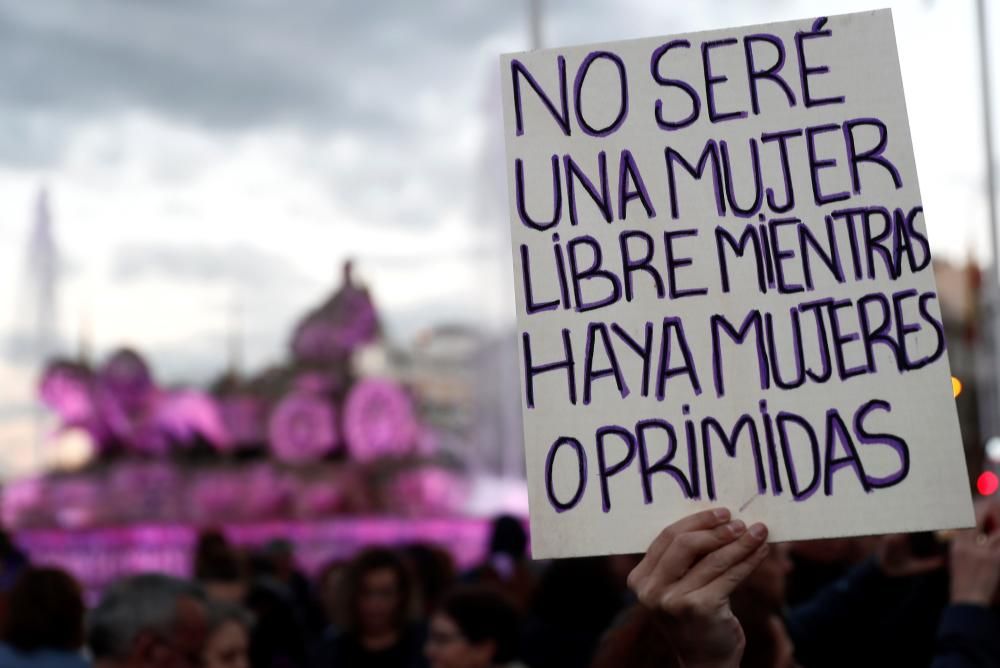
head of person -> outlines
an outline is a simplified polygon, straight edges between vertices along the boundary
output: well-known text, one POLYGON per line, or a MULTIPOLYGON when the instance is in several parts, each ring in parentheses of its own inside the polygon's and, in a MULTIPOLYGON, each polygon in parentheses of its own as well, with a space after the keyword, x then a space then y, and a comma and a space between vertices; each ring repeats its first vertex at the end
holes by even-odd
POLYGON ((525 557, 528 543, 527 533, 522 522, 514 516, 508 515, 502 515, 495 518, 492 524, 492 528, 489 549, 491 555, 503 555, 515 561, 519 561, 525 557))
POLYGON ((426 618, 439 607, 442 600, 454 583, 455 577, 454 561, 449 553, 441 548, 427 543, 415 543, 403 548, 403 555, 413 575, 416 607, 421 617, 426 618))
POLYGON ((285 580, 291 577, 295 570, 294 548, 291 542, 285 539, 273 539, 266 544, 264 551, 267 559, 271 562, 274 575, 280 579, 285 580))
POLYGON ((445 598, 431 619, 425 652, 432 668, 488 668, 510 662, 516 657, 518 632, 517 616, 512 606, 497 592, 491 589, 479 587, 457 590, 445 598))
POLYGON ((110 587, 87 618, 87 642, 98 668, 195 668, 200 665, 208 628, 205 598, 202 589, 192 582, 160 574, 142 574, 121 580, 110 587))
POLYGON ((19 651, 28 653, 40 650, 51 650, 75 652, 83 645, 83 627, 85 607, 79 585, 70 575, 56 568, 28 568, 20 574, 9 593, 8 605, 11 612, 4 625, 2 636, 6 643, 19 651))
POLYGON ((194 561, 193 566, 194 576, 198 579, 203 579, 203 570, 211 567, 214 561, 231 552, 232 548, 224 533, 217 529, 206 529, 199 532, 194 551, 194 561))
POLYGON ((202 664, 203 668, 250 668, 249 654, 250 631, 252 623, 251 615, 242 607, 224 601, 210 601, 208 605, 208 626, 207 639, 204 647, 202 664))
POLYGON ((238 554, 232 550, 226 550, 213 555, 209 558, 201 560, 196 571, 196 578, 209 599, 222 601, 237 604, 243 601, 249 588, 245 570, 238 554))
POLYGON ((265 575, 255 578, 250 585, 244 603, 253 616, 254 623, 250 637, 249 651, 252 665, 267 666, 304 665, 306 658, 306 646, 305 631, 292 594, 288 586, 274 577, 265 575))
POLYGON ((374 635, 401 631, 408 621, 411 603, 411 585, 409 575, 402 559, 393 551, 382 548, 372 548, 362 552, 351 561, 344 576, 342 591, 344 604, 342 617, 347 629, 360 635, 374 635))

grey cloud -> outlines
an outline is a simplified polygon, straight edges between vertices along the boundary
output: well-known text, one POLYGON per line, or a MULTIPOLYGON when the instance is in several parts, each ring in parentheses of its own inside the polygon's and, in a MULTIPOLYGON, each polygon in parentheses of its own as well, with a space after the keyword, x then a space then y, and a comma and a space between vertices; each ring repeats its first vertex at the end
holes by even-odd
MULTIPOLYGON (((227 313, 225 328, 234 328, 242 341, 243 356, 252 367, 279 356, 295 322, 307 309, 320 301, 335 285, 336 267, 331 266, 329 284, 319 284, 304 275, 287 259, 262 249, 243 243, 216 247, 193 244, 133 244, 121 246, 115 250, 110 270, 113 279, 131 282, 140 280, 193 283, 200 287, 210 283, 225 285, 232 289, 232 298, 205 297, 207 309, 227 313)), ((185 380, 201 382, 219 371, 225 359, 225 346, 233 332, 220 329, 201 332, 190 339, 155 348, 149 351, 159 374, 170 382, 185 380)))
POLYGON ((198 282, 213 281, 230 282, 256 288, 279 283, 284 287, 295 286, 304 287, 312 284, 290 262, 283 257, 246 244, 213 247, 195 244, 127 244, 119 247, 113 256, 111 274, 114 279, 124 281, 151 278, 198 282))
POLYGON ((114 0, 23 2, 10 0, 0 3, 0 76, 4 82, 3 102, 32 110, 74 110, 82 114, 98 114, 139 107, 222 130, 283 122, 322 127, 406 122, 409 98, 422 86, 439 84, 461 73, 464 63, 456 57, 465 47, 516 18, 499 4, 442 0, 418 4, 407 1, 335 3, 318 0, 291 4, 257 1, 156 2, 114 0))
POLYGON ((16 329, 9 332, 0 339, 0 356, 8 363, 17 367, 38 367, 49 352, 56 355, 69 353, 71 347, 70 341, 62 337, 58 337, 43 347, 35 335, 22 329, 16 329))
POLYGON ((470 308, 470 304, 453 299, 443 298, 441 299, 421 301, 403 309, 397 309, 393 312, 391 320, 387 323, 389 336, 395 341, 407 341, 412 339, 422 331, 436 325, 449 324, 458 324, 476 328, 481 325, 480 309, 470 308))

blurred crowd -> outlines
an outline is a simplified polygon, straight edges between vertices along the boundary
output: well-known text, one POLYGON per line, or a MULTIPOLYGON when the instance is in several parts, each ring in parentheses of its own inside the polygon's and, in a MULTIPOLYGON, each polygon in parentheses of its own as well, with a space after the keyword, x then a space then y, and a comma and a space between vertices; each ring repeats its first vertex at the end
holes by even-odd
POLYGON ((347 561, 332 561, 312 578, 298 569, 292 544, 278 540, 251 550, 232 545, 221 530, 201 533, 187 580, 150 572, 113 582, 88 609, 75 579, 60 569, 32 565, 11 539, 0 539, 0 668, 191 668, 421 668, 584 668, 741 666, 775 668, 843 666, 1000 666, 1000 505, 980 502, 977 529, 946 535, 902 535, 767 545, 765 526, 745 526, 722 510, 700 512, 664 529, 645 555, 595 557, 539 562, 528 558, 528 538, 521 519, 497 517, 483 562, 468 571, 459 571, 448 553, 433 545, 372 546, 347 561))

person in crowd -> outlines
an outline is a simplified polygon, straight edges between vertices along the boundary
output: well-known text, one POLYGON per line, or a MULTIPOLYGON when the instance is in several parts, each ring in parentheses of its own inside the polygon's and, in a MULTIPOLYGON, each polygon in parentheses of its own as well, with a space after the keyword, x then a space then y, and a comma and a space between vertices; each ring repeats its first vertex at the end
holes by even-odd
POLYGON ((219 531, 212 530, 200 533, 196 547, 193 571, 195 578, 204 590, 209 599, 238 604, 245 599, 248 587, 246 572, 239 553, 219 531))
POLYGON ((1000 527, 1000 505, 988 498, 977 501, 976 530, 953 533, 950 547, 942 542, 940 554, 929 551, 911 535, 880 536, 875 553, 842 578, 807 602, 787 611, 786 623, 801 663, 812 668, 843 665, 847 661, 860 665, 940 665, 985 665, 977 662, 968 663, 966 658, 976 656, 991 657, 986 665, 1000 665, 1000 647, 995 639, 1000 638, 998 620, 995 608, 996 578, 1000 578, 1000 559, 989 549, 1000 527), (868 647, 862 664, 858 664, 856 647, 868 647))
POLYGON ((605 556, 555 560, 549 564, 542 574, 525 622, 523 657, 528 665, 543 667, 558 665, 562 668, 584 668, 590 664, 602 635, 621 612, 625 599, 623 586, 615 572, 611 560, 605 556), (581 596, 581 583, 586 583, 586 595, 581 596))
POLYGON ((414 599, 419 616, 425 620, 439 607, 444 596, 453 585, 456 577, 454 563, 450 553, 443 549, 427 543, 415 543, 402 548, 402 555, 414 577, 414 599))
POLYGON ((306 665, 308 640, 305 626, 294 599, 286 586, 280 581, 269 575, 260 575, 252 581, 245 602, 254 619, 249 648, 251 665, 257 668, 299 668, 306 665))
POLYGON ((606 633, 599 644, 589 668, 680 668, 676 654, 666 638, 662 617, 651 609, 638 605, 629 609, 606 633))
POLYGON ((463 579, 468 582, 499 586, 509 593, 512 601, 522 613, 526 611, 535 593, 536 577, 527 558, 528 536, 522 521, 514 516, 502 515, 494 519, 488 548, 488 555, 485 561, 466 575, 463 579))
MULTIPOLYGON (((794 654, 794 647, 781 618, 786 583, 785 579, 791 567, 787 546, 773 544, 761 562, 731 594, 731 608, 744 634, 744 648, 740 663, 741 668, 793 668, 797 665, 794 654)), ((628 610, 606 636, 591 668, 681 668, 680 657, 667 639, 670 633, 667 616, 643 605, 637 605, 628 610)))
POLYGON ((317 585, 317 593, 326 623, 326 633, 334 632, 342 626, 342 622, 339 617, 340 609, 340 592, 348 565, 346 561, 339 559, 333 559, 322 567, 316 579, 317 585))
POLYGON ((1000 596, 1000 527, 992 527, 992 531, 974 530, 962 532, 955 537, 950 546, 950 573, 949 602, 940 619, 936 635, 937 647, 932 668, 970 668, 974 666, 1000 666, 1000 615, 997 610, 1000 596))
POLYGON ((8 604, 8 593, 22 571, 29 566, 29 561, 26 555, 14 542, 6 531, 0 528, 0 626, 4 623, 7 616, 8 604))
POLYGON ((786 602, 791 607, 807 601, 825 587, 841 578, 874 552, 877 537, 867 537, 835 538, 794 542, 789 544, 789 553, 794 566, 788 577, 786 602))
POLYGON ((673 656, 664 665, 702 666, 706 668, 726 668, 745 665, 785 668, 804 656, 803 664, 811 667, 819 653, 838 654, 845 650, 853 656, 838 665, 930 665, 934 668, 967 668, 1000 665, 1000 620, 995 609, 1000 579, 1000 523, 980 522, 978 529, 958 533, 952 541, 949 560, 950 598, 942 613, 939 607, 931 653, 922 660, 900 652, 903 644, 919 645, 920 638, 880 638, 890 653, 886 659, 859 654, 862 647, 873 648, 863 637, 844 632, 869 619, 887 616, 886 602, 906 579, 918 578, 943 565, 943 559, 913 555, 906 536, 883 536, 875 556, 823 591, 805 606, 788 611, 782 621, 773 605, 784 594, 782 581, 787 569, 780 554, 772 567, 757 568, 768 561, 767 528, 760 523, 748 528, 725 509, 714 509, 685 517, 662 531, 628 580, 643 605, 654 615, 661 642, 673 656), (799 646, 801 639, 812 645, 812 652, 803 652, 799 646), (757 643, 753 658, 749 654, 752 637, 757 643))
POLYGON ((28 567, 29 561, 26 555, 15 543, 8 532, 0 529, 0 592, 9 591, 22 571, 28 567))
POLYGON ((217 529, 204 529, 199 533, 195 544, 192 569, 195 579, 202 580, 220 558, 225 558, 232 554, 233 550, 228 540, 223 532, 217 529))
POLYGON ((730 595, 764 560, 768 553, 767 528, 759 523, 748 528, 740 520, 732 520, 728 509, 713 509, 687 516, 664 529, 654 540, 642 560, 629 575, 628 584, 646 608, 657 613, 658 628, 662 634, 661 639, 672 651, 672 664, 695 668, 737 668, 740 664, 747 639, 730 605, 730 595))
POLYGON ((263 551, 263 556, 270 563, 272 575, 287 588, 293 600, 297 613, 301 619, 306 633, 311 638, 317 636, 322 632, 324 625, 324 617, 321 607, 316 598, 310 581, 301 571, 296 562, 293 545, 289 540, 278 538, 268 542, 263 551))
POLYGON ((496 668, 502 666, 513 668, 518 650, 518 617, 512 605, 498 592, 491 588, 479 587, 455 590, 444 599, 431 618, 425 652, 432 668, 496 668))
POLYGON ((28 568, 21 573, 10 592, 8 601, 11 613, 5 621, 0 636, 0 665, 4 668, 85 668, 88 664, 82 657, 84 604, 79 586, 73 578, 62 570, 51 568, 28 568))
POLYGON ((97 668, 195 668, 200 667, 207 631, 207 614, 204 593, 195 583, 165 575, 149 573, 128 577, 110 586, 87 620, 87 643, 97 668))
POLYGON ((221 601, 210 601, 208 607, 208 630, 207 639, 203 652, 202 668, 250 668, 249 649, 249 639, 252 622, 251 615, 241 607, 221 601))
POLYGON ((370 548, 354 558, 349 565, 343 581, 342 594, 342 612, 343 628, 324 637, 314 656, 313 665, 317 668, 414 668, 426 665, 423 653, 424 631, 411 622, 412 596, 412 585, 403 560, 393 551, 382 548, 370 548))

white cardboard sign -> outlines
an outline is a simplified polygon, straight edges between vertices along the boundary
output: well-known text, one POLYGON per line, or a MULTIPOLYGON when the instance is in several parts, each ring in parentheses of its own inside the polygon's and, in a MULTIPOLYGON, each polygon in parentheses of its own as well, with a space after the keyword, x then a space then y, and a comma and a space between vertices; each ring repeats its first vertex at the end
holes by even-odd
POLYGON ((553 557, 643 551, 661 527, 704 507, 727 506, 745 522, 765 521, 774 541, 970 526, 971 503, 905 107, 891 14, 880 11, 657 38, 503 55, 501 62, 526 456, 534 556, 553 557))

